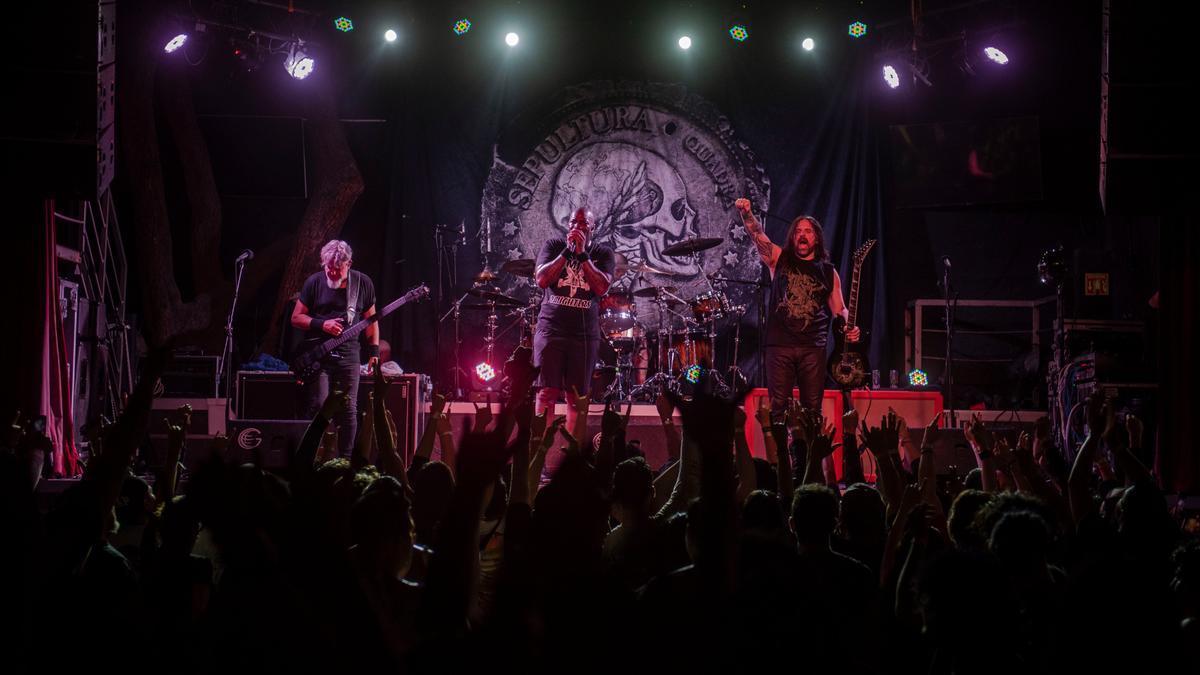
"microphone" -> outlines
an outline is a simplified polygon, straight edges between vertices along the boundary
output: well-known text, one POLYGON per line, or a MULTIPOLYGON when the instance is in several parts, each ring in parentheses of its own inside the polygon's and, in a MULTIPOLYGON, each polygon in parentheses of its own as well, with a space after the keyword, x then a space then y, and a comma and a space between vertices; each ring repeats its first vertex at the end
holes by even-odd
POLYGON ((952 265, 951 264, 951 260, 949 256, 943 255, 941 259, 942 264, 946 269, 950 269, 952 265))
POLYGON ((246 249, 236 258, 235 263, 242 263, 246 261, 254 259, 254 254, 252 250, 246 249))

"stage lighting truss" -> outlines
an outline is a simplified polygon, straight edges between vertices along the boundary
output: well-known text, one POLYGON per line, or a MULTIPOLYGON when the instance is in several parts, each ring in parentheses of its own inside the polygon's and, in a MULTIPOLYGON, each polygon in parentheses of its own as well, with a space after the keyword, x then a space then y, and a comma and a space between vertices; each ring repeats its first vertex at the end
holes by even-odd
POLYGON ((739 42, 743 42, 747 40, 749 35, 748 30, 744 25, 733 25, 729 30, 729 34, 732 39, 739 42))
POLYGON ((298 43, 292 45, 284 62, 285 69, 290 76, 298 80, 302 80, 308 77, 315 68, 315 60, 304 51, 302 43, 298 43))
POLYGON ((848 36, 855 38, 863 38, 867 33, 867 25, 860 21, 856 21, 848 25, 848 36))
POLYGON ((464 18, 456 21, 453 27, 453 31, 455 34, 460 36, 466 34, 470 29, 472 25, 468 19, 464 18))
POLYGON ((343 16, 338 18, 333 22, 336 29, 342 32, 351 32, 354 28, 353 23, 351 19, 343 16))

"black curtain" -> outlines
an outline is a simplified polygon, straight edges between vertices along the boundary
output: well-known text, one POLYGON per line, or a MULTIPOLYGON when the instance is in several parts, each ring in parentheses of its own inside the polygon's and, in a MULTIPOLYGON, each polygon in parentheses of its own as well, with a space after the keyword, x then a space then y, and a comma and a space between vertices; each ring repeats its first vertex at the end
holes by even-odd
MULTIPOLYGON (((851 44, 827 51, 818 67, 791 54, 783 59, 776 49, 740 49, 736 43, 710 45, 710 53, 685 63, 677 53, 650 54, 621 42, 621 30, 597 30, 591 40, 608 40, 581 45, 549 44, 529 53, 472 51, 452 43, 445 52, 427 44, 407 63, 396 73, 392 120, 393 182, 383 259, 404 262, 382 270, 381 297, 392 297, 418 281, 427 281, 436 292, 438 273, 434 225, 465 226, 467 245, 458 249, 457 277, 443 280, 443 297, 386 322, 384 328, 405 368, 435 374, 437 388, 448 388, 452 326, 445 322, 439 335, 437 320, 482 267, 479 234, 487 210, 481 205, 498 142, 527 132, 532 135, 555 123, 546 105, 568 87, 598 80, 679 85, 681 91, 710 103, 770 184, 769 215, 764 223, 771 238, 780 243, 791 219, 800 214, 814 214, 824 226, 828 247, 848 290, 851 254, 868 237, 880 240, 865 264, 858 321, 867 333, 872 361, 880 362, 887 352, 886 298, 879 138, 868 117, 868 105, 881 80, 869 75, 871 52, 851 44), (441 360, 435 367, 439 336, 441 360)), ((743 322, 740 364, 753 381, 758 381, 756 307, 751 306, 743 322)), ((483 316, 464 315, 465 349, 477 349, 483 316)), ((718 351, 729 349, 729 328, 724 329, 718 351)), ((702 212, 700 218, 727 218, 733 215, 702 212)), ((503 261, 503 256, 492 256, 493 267, 503 261)))

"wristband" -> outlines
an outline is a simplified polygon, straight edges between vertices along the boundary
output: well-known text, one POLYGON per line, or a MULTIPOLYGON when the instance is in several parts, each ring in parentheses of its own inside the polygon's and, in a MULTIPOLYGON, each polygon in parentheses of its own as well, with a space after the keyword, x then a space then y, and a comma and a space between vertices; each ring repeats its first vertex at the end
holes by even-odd
POLYGON ((311 318, 308 327, 310 331, 317 331, 322 330, 323 324, 323 320, 315 318, 311 318))
POLYGON ((370 358, 378 357, 379 353, 379 344, 368 344, 366 347, 366 355, 370 358))

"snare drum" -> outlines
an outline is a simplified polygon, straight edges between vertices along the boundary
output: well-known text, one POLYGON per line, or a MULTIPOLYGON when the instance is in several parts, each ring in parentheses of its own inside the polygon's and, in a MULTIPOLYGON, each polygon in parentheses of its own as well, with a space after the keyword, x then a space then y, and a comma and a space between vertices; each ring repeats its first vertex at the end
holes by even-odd
POLYGON ((728 299, 724 293, 719 291, 702 293, 688 303, 697 322, 706 322, 719 320, 732 313, 732 308, 728 299))

